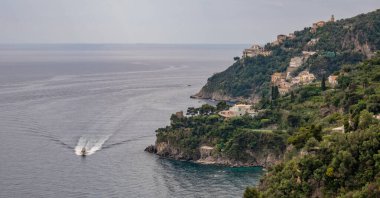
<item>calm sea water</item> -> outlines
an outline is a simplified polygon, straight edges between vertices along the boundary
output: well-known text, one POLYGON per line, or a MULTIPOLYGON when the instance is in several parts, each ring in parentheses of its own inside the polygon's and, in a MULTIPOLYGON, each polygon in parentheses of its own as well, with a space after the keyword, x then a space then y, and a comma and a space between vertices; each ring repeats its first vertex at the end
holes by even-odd
POLYGON ((8 46, 2 45, 0 49, 0 197, 240 197, 247 185, 256 185, 262 173, 260 168, 232 168, 200 165, 163 159, 143 151, 146 146, 155 143, 155 129, 169 124, 170 114, 176 111, 184 110, 189 106, 200 106, 204 101, 189 99, 190 95, 198 91, 210 75, 223 70, 232 63, 232 57, 239 55, 245 46, 237 45, 26 45, 8 46), (91 155, 84 158, 77 155, 81 147, 86 147, 91 155))

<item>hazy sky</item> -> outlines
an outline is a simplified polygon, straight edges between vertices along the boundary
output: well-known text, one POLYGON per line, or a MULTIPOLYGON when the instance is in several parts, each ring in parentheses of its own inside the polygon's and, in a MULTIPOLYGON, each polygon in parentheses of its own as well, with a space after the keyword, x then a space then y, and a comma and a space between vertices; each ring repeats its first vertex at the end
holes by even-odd
POLYGON ((0 0, 0 43, 254 43, 265 43, 273 40, 277 34, 286 33, 301 29, 306 26, 310 26, 312 22, 319 20, 328 20, 333 13, 337 19, 349 17, 375 10, 380 8, 380 0, 231 0, 0 0))

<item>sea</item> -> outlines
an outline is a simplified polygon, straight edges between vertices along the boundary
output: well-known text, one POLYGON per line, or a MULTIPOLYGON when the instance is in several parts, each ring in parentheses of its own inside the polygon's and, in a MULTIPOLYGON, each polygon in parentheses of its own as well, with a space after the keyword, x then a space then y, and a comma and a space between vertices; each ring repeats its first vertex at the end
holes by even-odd
POLYGON ((241 54, 246 45, 209 45, 131 44, 20 44, 8 45, 2 44, 0 48, 0 197, 158 197, 241 197, 246 187, 257 185, 264 171, 259 167, 236 168, 198 164, 161 158, 153 154, 144 152, 145 147, 155 143, 155 129, 168 125, 171 114, 181 110, 186 111, 187 107, 196 107, 210 101, 193 99, 189 96, 199 91, 211 75, 224 70, 233 63, 233 57, 241 54), (85 158, 79 155, 83 146, 89 152, 85 158))

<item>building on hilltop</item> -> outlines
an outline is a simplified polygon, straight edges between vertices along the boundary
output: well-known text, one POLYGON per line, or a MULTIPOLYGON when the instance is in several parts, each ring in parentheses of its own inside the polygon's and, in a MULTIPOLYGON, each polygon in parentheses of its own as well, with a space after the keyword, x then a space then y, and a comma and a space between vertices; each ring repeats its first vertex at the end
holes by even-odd
POLYGON ((295 39, 296 37, 297 36, 293 33, 289 33, 288 39, 295 39))
POLYGON ((296 38, 296 35, 293 33, 289 33, 288 37, 287 35, 285 35, 281 34, 277 36, 277 40, 274 41, 270 43, 272 44, 270 45, 275 46, 281 44, 286 40, 289 39, 291 40, 296 38))
POLYGON ((313 23, 312 27, 310 31, 312 33, 316 33, 317 29, 321 27, 325 26, 326 22, 322 21, 318 21, 320 22, 313 23))
MULTIPOLYGON (((316 33, 317 29, 326 25, 326 22, 324 21, 319 21, 317 22, 312 24, 312 26, 310 32, 312 33, 316 33)), ((333 14, 328 22, 335 22, 335 18, 333 14)))
POLYGON ((280 43, 284 42, 287 38, 287 36, 282 34, 281 34, 277 36, 277 41, 280 43))
POLYGON ((254 57, 260 55, 265 56, 269 56, 271 55, 271 51, 267 51, 262 47, 258 45, 255 44, 250 47, 252 48, 246 49, 243 51, 243 58, 250 57, 254 57))
POLYGON ((335 22, 335 18, 333 14, 330 19, 330 22, 335 22))

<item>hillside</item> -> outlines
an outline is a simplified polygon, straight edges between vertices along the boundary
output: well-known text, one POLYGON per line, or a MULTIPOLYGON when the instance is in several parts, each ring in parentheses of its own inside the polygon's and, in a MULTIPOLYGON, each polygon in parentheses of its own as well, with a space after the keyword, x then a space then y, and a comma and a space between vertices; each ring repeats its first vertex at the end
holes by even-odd
POLYGON ((375 11, 367 14, 362 14, 352 18, 341 20, 316 23, 316 27, 309 27, 300 31, 296 31, 288 36, 283 35, 279 35, 276 41, 268 44, 264 46, 260 53, 253 55, 244 56, 238 60, 236 57, 236 62, 225 71, 215 74, 209 78, 206 85, 196 94, 192 97, 220 100, 239 100, 258 101, 261 97, 266 97, 270 95, 270 87, 271 75, 276 72, 291 72, 291 75, 295 76, 300 72, 306 70, 315 75, 317 79, 321 79, 323 75, 327 76, 339 70, 343 64, 354 64, 373 56, 373 52, 380 49, 380 10, 375 11), (291 62, 294 57, 299 57, 303 58, 303 62, 294 69, 290 68, 291 62))
POLYGON ((328 83, 325 79, 297 88, 287 95, 274 97, 274 91, 270 100, 263 100, 253 107, 257 113, 253 116, 247 114, 228 118, 221 116, 223 111, 229 108, 223 101, 215 107, 206 104, 198 108, 189 108, 186 116, 179 112, 172 115, 170 125, 156 131, 157 140, 154 146, 150 146, 146 150, 162 156, 179 160, 189 160, 201 163, 226 165, 231 166, 260 166, 268 168, 268 172, 263 178, 258 188, 246 188, 247 197, 380 197, 380 70, 380 54, 376 53, 373 58, 357 64, 344 66, 336 72, 338 85, 328 83))
POLYGON ((189 107, 185 115, 181 112, 172 115, 170 125, 156 131, 156 143, 145 150, 164 157, 201 163, 234 166, 261 166, 269 169, 257 187, 248 187, 243 197, 380 197, 380 52, 375 50, 380 48, 379 35, 380 10, 371 13, 335 22, 320 23, 311 28, 306 28, 289 36, 281 35, 277 41, 262 48, 255 46, 246 51, 243 59, 236 58, 236 63, 225 71, 210 78, 208 83, 200 93, 227 100, 236 99, 245 102, 247 98, 251 100, 259 95, 260 99, 252 105, 237 104, 231 107, 224 102, 219 102, 217 106, 204 105, 198 108, 189 107), (204 90, 213 88, 217 92, 208 92, 204 90), (289 89, 284 93, 284 87, 289 89))
POLYGON ((339 72, 338 87, 323 90, 323 86, 313 85, 301 88, 289 96, 280 98, 273 102, 272 109, 280 115, 277 124, 286 128, 289 135, 287 142, 288 150, 283 161, 270 169, 261 181, 258 189, 248 188, 245 194, 257 194, 250 197, 380 197, 380 86, 380 54, 367 61, 356 65, 344 66, 339 72), (294 149, 289 149, 291 145, 294 149))

